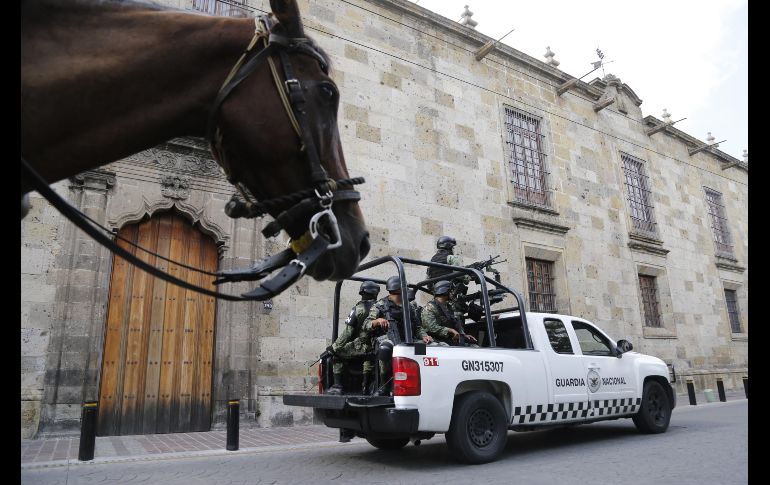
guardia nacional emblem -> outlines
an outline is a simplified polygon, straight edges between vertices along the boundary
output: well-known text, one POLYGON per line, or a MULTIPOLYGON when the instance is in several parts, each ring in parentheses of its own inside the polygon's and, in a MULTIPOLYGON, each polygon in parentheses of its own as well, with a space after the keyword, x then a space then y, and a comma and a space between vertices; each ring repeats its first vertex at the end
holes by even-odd
POLYGON ((601 379, 599 374, 594 370, 590 370, 587 375, 587 382, 590 392, 594 393, 598 391, 601 386, 601 379))

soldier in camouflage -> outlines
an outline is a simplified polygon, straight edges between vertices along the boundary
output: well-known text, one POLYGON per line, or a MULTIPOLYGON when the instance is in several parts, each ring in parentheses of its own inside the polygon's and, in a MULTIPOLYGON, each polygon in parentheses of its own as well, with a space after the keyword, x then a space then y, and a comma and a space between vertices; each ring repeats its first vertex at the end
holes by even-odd
MULTIPOLYGON (((380 291, 380 287, 372 281, 366 281, 361 284, 359 292, 362 298, 351 310, 345 322, 344 328, 338 338, 329 349, 334 357, 333 372, 334 384, 328 389, 327 394, 338 395, 343 394, 342 376, 346 369, 346 362, 352 358, 363 356, 371 352, 371 345, 365 340, 358 338, 361 332, 363 323, 366 318, 380 291)), ((363 388, 365 393, 371 379, 373 368, 372 362, 368 359, 363 361, 363 388)))
MULTIPOLYGON (((386 289, 389 294, 375 303, 365 321, 359 338, 368 341, 375 340, 380 368, 380 382, 383 383, 374 395, 389 395, 392 388, 392 379, 390 379, 392 372, 392 354, 393 346, 401 342, 395 342, 385 333, 393 322, 396 340, 405 341, 405 331, 402 313, 401 286, 400 277, 392 276, 386 282, 386 289)), ((412 340, 421 340, 427 344, 433 342, 433 338, 426 334, 419 323, 415 306, 410 303, 410 319, 412 323, 412 340)))
POLYGON ((461 340, 470 344, 476 344, 476 338, 463 332, 462 323, 465 319, 463 311, 456 306, 449 298, 451 283, 442 279, 434 284, 434 299, 426 304, 422 313, 422 326, 425 331, 438 342, 450 345, 457 345, 461 340))

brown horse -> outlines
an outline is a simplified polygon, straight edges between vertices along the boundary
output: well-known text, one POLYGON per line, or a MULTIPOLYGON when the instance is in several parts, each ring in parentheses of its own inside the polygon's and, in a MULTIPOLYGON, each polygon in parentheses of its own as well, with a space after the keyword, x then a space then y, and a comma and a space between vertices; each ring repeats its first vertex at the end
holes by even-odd
MULTIPOLYGON (((255 19, 216 17, 141 3, 106 0, 23 0, 21 18, 21 98, 22 156, 49 184, 123 158, 176 136, 205 136, 213 103, 226 77, 255 34, 255 19)), ((262 201, 313 187, 307 158, 283 104, 267 63, 263 64, 241 82, 223 102, 216 122, 222 136, 222 154, 215 150, 215 158, 226 170, 230 179, 238 181, 262 201)), ((348 179, 336 118, 339 98, 336 86, 316 57, 288 51, 295 78, 305 86, 305 118, 321 164, 330 179, 348 179)), ((369 250, 368 234, 357 201, 343 200, 332 205, 340 228, 341 247, 325 253, 306 272, 318 280, 339 280, 352 274, 369 250)), ((293 0, 270 0, 276 26, 271 31, 289 39, 305 37, 298 7, 293 0)), ((31 189, 22 179, 22 195, 31 189)), ((275 64, 281 66, 281 57, 273 55, 275 64)), ((281 211, 269 210, 274 218, 281 211)), ((320 48, 313 48, 328 60, 320 48)))

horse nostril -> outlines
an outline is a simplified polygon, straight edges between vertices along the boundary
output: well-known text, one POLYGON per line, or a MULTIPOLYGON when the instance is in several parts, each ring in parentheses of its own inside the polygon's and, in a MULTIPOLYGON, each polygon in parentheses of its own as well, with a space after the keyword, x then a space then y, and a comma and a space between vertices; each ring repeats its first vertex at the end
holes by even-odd
POLYGON ((366 256, 368 253, 370 249, 369 237, 369 233, 367 232, 366 232, 363 237, 361 243, 359 253, 359 261, 363 260, 366 256))

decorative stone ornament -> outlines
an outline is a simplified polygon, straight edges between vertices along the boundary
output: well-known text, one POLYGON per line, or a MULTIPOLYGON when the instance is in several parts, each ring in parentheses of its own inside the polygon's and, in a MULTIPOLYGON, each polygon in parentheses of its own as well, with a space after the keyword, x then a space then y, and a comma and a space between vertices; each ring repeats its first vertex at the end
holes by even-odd
POLYGON ((560 62, 554 59, 554 57, 555 53, 550 50, 550 46, 547 46, 547 50, 544 56, 547 60, 546 63, 554 67, 559 67, 557 66, 561 63, 560 62))
POLYGON ((669 124, 673 123, 672 122, 670 118, 671 118, 671 115, 668 113, 666 107, 665 109, 664 107, 662 116, 664 123, 669 124))
POLYGON ((707 143, 707 144, 712 145, 715 139, 712 135, 710 131, 706 134, 708 135, 706 139, 707 143))
POLYGON ((748 164, 748 150, 746 149, 744 149, 743 153, 743 157, 744 163, 748 164))
POLYGON ((161 177, 161 184, 162 188, 161 191, 163 196, 174 199, 185 199, 189 197, 190 191, 190 178, 185 176, 169 175, 161 177))
POLYGON ((461 17, 462 17, 460 22, 461 24, 474 29, 479 24, 471 18, 473 14, 469 9, 468 5, 463 6, 465 9, 461 17))

